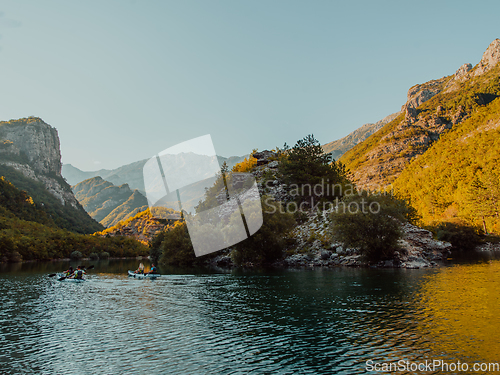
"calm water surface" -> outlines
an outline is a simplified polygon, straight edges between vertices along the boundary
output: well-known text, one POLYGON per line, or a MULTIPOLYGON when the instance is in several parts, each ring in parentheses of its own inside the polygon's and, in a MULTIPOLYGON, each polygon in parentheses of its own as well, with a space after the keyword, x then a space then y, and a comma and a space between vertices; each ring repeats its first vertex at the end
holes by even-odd
POLYGON ((0 374, 201 374, 324 373, 347 374, 366 373, 365 361, 384 362, 403 360, 418 362, 436 359, 471 362, 500 361, 500 261, 492 260, 428 270, 361 269, 339 268, 328 270, 311 270, 213 273, 205 271, 162 270, 166 275, 155 281, 130 279, 125 274, 128 269, 135 269, 140 261, 112 260, 94 263, 95 269, 89 271, 88 282, 78 284, 59 282, 47 275, 67 267, 68 263, 21 264, 4 266, 0 270, 0 374))

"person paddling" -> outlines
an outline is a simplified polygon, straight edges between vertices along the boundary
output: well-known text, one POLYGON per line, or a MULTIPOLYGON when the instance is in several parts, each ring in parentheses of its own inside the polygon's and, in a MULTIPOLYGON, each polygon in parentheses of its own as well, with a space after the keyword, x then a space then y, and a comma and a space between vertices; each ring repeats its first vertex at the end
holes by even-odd
POLYGON ((77 269, 70 277, 76 279, 83 279, 83 277, 86 273, 83 268, 82 266, 78 266, 77 269))
POLYGON ((144 267, 143 263, 140 263, 140 264, 137 270, 133 272, 136 274, 144 274, 144 267))
POLYGON ((68 277, 74 273, 74 270, 72 266, 70 266, 68 270, 63 272, 63 274, 67 277, 68 277))
POLYGON ((154 263, 152 263, 150 271, 149 270, 148 274, 156 274, 157 272, 157 270, 154 263))

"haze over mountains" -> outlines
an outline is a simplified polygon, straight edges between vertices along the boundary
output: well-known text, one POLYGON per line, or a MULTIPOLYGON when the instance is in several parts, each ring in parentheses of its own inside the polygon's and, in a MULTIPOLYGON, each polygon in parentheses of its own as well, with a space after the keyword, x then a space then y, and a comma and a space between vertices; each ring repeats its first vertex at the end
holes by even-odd
MULTIPOLYGON (((104 169, 88 172, 82 171, 70 164, 63 164, 62 173, 64 177, 72 186, 75 196, 85 209, 93 218, 106 227, 110 227, 148 208, 143 175, 143 167, 149 159, 145 159, 111 170, 104 169)), ((187 211, 194 212, 194 208, 203 197, 205 192, 205 183, 191 185, 183 190, 182 208, 187 211)), ((201 155, 181 154, 170 158, 165 155, 164 172, 167 176, 169 171, 186 164, 195 169, 202 164, 195 160, 201 155), (168 165, 173 166, 169 169, 168 165)), ((218 155, 219 166, 226 162, 229 168, 244 160, 246 156, 225 158, 218 155)), ((177 194, 170 194, 162 203, 169 207, 178 209, 177 194)))
MULTIPOLYGON (((143 176, 143 167, 149 159, 146 159, 131 163, 112 170, 104 169, 93 171, 83 171, 70 164, 63 164, 61 173, 68 183, 73 186, 87 179, 98 176, 105 180, 110 182, 118 186, 124 184, 128 184, 131 189, 137 189, 144 194, 145 192, 143 176)), ((225 161, 230 169, 236 164, 244 160, 248 155, 242 156, 234 156, 227 158, 217 155, 220 166, 225 161)))

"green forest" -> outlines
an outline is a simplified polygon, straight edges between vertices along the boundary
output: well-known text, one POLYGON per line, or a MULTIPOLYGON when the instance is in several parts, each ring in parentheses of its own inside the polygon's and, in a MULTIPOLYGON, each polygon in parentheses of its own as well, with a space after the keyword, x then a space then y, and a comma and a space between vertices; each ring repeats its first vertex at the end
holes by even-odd
MULTIPOLYGON (((47 260, 59 258, 69 258, 72 254, 85 257, 93 256, 110 257, 125 257, 141 255, 147 255, 149 250, 146 246, 131 238, 119 236, 109 238, 87 234, 77 233, 84 231, 92 231, 93 226, 88 224, 92 220, 88 218, 82 220, 80 211, 62 205, 35 181, 24 179, 15 171, 8 167, 1 166, 3 175, 0 179, 0 262, 11 262, 33 260, 47 260), (29 191, 19 189, 16 185, 7 179, 6 175, 11 177, 29 191), (79 222, 84 224, 79 228, 79 222)), ((98 223, 93 227, 102 228, 98 223)))

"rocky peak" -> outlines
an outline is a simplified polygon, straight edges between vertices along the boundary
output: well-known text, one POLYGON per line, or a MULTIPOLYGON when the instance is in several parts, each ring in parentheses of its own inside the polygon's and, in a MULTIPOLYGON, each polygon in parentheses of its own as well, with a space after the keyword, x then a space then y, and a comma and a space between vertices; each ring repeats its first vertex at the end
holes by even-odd
POLYGON ((62 164, 61 165, 60 143, 57 130, 44 122, 43 120, 37 117, 30 117, 17 120, 5 121, 0 122, 0 139, 3 141, 8 141, 12 142, 16 154, 23 154, 27 159, 29 166, 36 172, 44 174, 55 174, 60 177, 62 164))
POLYGON ((488 71, 492 69, 500 60, 500 39, 495 39, 489 46, 483 55, 481 60, 478 64, 474 73, 475 76, 483 74, 488 71))
POLYGON ((83 210, 74 196, 69 186, 62 178, 61 173, 62 163, 61 165, 60 143, 57 130, 46 123, 38 117, 29 117, 20 119, 0 122, 0 164, 8 166, 20 172, 26 177, 43 183, 48 191, 52 194, 64 205, 68 204, 79 210, 83 210))
POLYGON ((417 108, 423 103, 430 99, 434 96, 438 94, 443 90, 445 82, 448 80, 448 77, 444 77, 437 80, 433 80, 422 84, 418 84, 412 87, 408 91, 407 98, 407 102, 402 107, 402 111, 405 111, 405 119, 408 124, 412 124, 416 120, 417 114, 417 108))
POLYGON ((455 72, 454 79, 458 81, 462 81, 468 78, 468 73, 472 68, 472 64, 468 63, 464 64, 455 72))
POLYGON ((278 156, 275 152, 267 150, 262 151, 254 153, 252 156, 253 158, 257 159, 257 166, 263 165, 269 163, 271 160, 276 158, 278 156))

